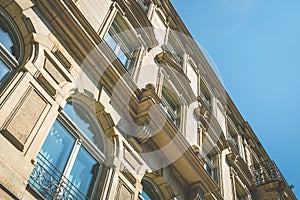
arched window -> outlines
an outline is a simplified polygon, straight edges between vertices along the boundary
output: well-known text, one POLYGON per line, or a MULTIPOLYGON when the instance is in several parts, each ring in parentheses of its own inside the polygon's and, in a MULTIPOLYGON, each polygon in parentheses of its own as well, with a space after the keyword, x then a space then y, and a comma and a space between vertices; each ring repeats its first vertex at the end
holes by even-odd
POLYGON ((20 37, 18 37, 18 33, 17 29, 12 20, 5 11, 5 10, 0 7, 0 85, 3 83, 7 75, 8 74, 18 66, 19 62, 21 59, 21 54, 20 52, 22 48, 21 47, 20 37))
POLYGON ((90 199, 95 198, 94 193, 98 184, 102 169, 102 164, 104 160, 104 156, 102 152, 104 148, 101 136, 102 131, 97 121, 92 118, 92 114, 84 104, 77 101, 72 101, 72 103, 67 103, 63 111, 58 117, 51 129, 37 157, 37 162, 29 180, 29 185, 40 195, 47 199, 61 199, 90 199))
POLYGON ((148 179, 143 179, 142 182, 143 188, 142 192, 141 197, 143 200, 162 200, 164 199, 161 191, 157 185, 151 180, 147 178, 148 179))
POLYGON ((80 129, 89 140, 97 147, 101 150, 104 151, 104 147, 103 138, 100 136, 104 136, 103 135, 97 131, 101 129, 99 125, 98 121, 95 120, 91 114, 91 111, 87 112, 88 107, 87 109, 82 103, 81 105, 79 101, 73 100, 72 103, 68 102, 65 107, 64 111, 69 118, 74 122, 75 122, 77 129, 80 129))

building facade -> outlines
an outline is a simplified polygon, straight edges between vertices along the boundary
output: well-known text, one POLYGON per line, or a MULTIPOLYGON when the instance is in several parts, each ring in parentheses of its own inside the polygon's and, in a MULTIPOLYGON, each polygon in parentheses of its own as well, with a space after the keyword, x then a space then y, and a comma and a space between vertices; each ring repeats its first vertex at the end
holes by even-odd
POLYGON ((196 200, 296 200, 295 195, 275 164, 270 158, 248 123, 243 118, 232 101, 202 50, 197 45, 169 0, 0 0, 0 199, 86 199, 161 200, 177 199, 196 200))

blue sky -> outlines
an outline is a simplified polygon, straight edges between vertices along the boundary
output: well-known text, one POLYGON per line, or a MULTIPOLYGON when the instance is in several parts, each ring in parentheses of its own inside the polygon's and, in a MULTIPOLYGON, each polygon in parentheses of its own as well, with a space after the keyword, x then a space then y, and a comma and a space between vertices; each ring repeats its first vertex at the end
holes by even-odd
POLYGON ((270 156, 277 164, 289 184, 295 184, 294 192, 299 199, 300 197, 300 163, 299 154, 300 145, 299 141, 300 137, 300 108, 298 104, 300 100, 300 93, 299 89, 300 83, 300 1, 296 0, 288 0, 284 1, 274 0, 171 0, 174 6, 190 31, 196 41, 206 49, 218 67, 225 87, 243 116, 250 124, 270 156))

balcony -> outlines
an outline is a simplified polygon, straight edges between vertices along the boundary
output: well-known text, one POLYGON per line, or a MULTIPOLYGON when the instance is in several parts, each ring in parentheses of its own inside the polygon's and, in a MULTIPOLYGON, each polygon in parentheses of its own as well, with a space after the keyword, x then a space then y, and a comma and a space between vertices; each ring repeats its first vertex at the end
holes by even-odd
POLYGON ((28 181, 31 188, 40 196, 46 199, 50 199, 71 200, 75 199, 78 200, 87 200, 88 198, 83 194, 79 190, 74 183, 69 180, 54 166, 40 153, 39 153, 37 157, 37 162, 31 175, 28 181))
POLYGON ((268 160, 251 166, 251 170, 253 175, 254 181, 254 183, 256 187, 254 191, 254 196, 258 199, 278 199, 279 197, 282 199, 292 200, 296 200, 296 198, 290 187, 287 183, 280 171, 276 165, 273 161, 268 160))
POLYGON ((274 162, 272 161, 264 161, 264 162, 256 164, 250 167, 252 171, 254 176, 255 186, 258 186, 275 181, 280 181, 284 180, 284 179, 281 173, 274 162))

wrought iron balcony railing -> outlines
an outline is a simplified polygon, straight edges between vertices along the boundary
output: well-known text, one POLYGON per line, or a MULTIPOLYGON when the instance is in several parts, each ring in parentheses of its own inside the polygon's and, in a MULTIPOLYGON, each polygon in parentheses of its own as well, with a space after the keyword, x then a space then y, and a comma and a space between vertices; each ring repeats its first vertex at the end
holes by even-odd
POLYGON ((54 166, 50 163, 46 157, 45 158, 40 152, 37 157, 37 162, 31 175, 28 182, 30 187, 46 199, 72 200, 87 200, 88 198, 83 194, 79 190, 74 184, 70 181, 54 166))
POLYGON ((258 186, 275 181, 283 181, 284 179, 280 171, 276 165, 273 161, 265 161, 251 166, 251 168, 254 178, 255 185, 258 186))

